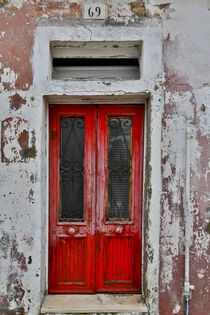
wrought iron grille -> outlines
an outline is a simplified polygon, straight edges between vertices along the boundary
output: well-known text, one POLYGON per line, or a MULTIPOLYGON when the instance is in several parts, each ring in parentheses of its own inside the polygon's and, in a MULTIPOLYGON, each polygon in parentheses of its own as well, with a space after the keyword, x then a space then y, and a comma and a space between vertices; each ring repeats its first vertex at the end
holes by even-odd
POLYGON ((108 212, 107 214, 108 220, 117 220, 130 219, 130 203, 131 199, 130 194, 131 184, 132 142, 131 140, 132 136, 132 118, 127 118, 116 117, 112 118, 109 118, 109 141, 108 146, 109 150, 108 155, 108 212))
POLYGON ((83 221, 84 205, 84 122, 84 117, 61 117, 61 129, 60 138, 61 142, 60 157, 60 211, 59 220, 63 222, 76 221, 83 221))

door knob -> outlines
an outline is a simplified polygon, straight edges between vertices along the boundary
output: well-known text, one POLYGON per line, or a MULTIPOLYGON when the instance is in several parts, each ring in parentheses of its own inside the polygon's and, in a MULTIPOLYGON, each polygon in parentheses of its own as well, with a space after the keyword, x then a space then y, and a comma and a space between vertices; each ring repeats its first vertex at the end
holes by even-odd
POLYGON ((67 230, 68 234, 73 235, 78 231, 78 228, 74 226, 69 226, 67 230))

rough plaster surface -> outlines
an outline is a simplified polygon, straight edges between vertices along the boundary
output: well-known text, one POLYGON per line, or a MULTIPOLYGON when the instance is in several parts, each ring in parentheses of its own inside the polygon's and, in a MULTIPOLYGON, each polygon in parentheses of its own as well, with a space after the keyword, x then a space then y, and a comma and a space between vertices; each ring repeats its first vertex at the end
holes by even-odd
POLYGON ((209 150, 210 130, 209 99, 210 93, 208 73, 209 63, 206 52, 209 48, 210 42, 207 34, 209 26, 209 12, 206 8, 205 1, 191 1, 189 6, 189 1, 181 2, 173 3, 174 11, 171 15, 171 19, 163 21, 165 35, 164 46, 165 90, 165 100, 162 124, 162 170, 163 178, 161 235, 160 246, 161 267, 160 276, 160 314, 183 314, 183 298, 184 254, 184 216, 185 166, 185 129, 187 120, 193 131, 191 158, 191 168, 190 207, 191 217, 190 278, 191 283, 195 285, 195 289, 192 294, 191 307, 191 314, 208 314, 209 305, 208 292, 209 263, 209 235, 203 230, 208 220, 207 214, 210 201, 209 190, 209 150), (167 305, 163 302, 168 301, 167 305))
POLYGON ((206 0, 187 0, 167 1, 163 0, 127 1, 107 0, 108 16, 107 21, 97 22, 88 22, 83 19, 83 1, 55 0, 2 0, 0 4, 0 117, 1 121, 0 204, 0 314, 38 315, 46 288, 47 216, 47 112, 42 95, 93 95, 135 93, 152 93, 147 112, 145 175, 144 218, 144 292, 150 315, 183 314, 184 252, 185 145, 185 131, 187 120, 193 131, 191 159, 190 211, 191 215, 190 280, 195 286, 190 305, 192 315, 207 315, 210 308, 208 279, 209 275, 209 234, 205 231, 210 217, 210 152, 210 103, 209 60, 210 40, 209 36, 210 16, 206 0), (142 59, 142 78, 133 82, 64 82, 51 80, 49 40, 70 40, 144 40, 142 59), (160 163, 162 178, 160 182, 160 163), (19 138, 24 131, 24 137, 19 138))

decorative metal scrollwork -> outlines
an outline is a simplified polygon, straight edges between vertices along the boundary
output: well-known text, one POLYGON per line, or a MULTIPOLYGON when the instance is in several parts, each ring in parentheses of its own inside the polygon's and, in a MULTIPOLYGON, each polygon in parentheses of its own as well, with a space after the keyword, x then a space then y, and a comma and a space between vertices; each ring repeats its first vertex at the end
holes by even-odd
POLYGON ((77 181, 83 180, 84 176, 84 163, 78 160, 75 160, 71 161, 67 160, 63 162, 61 166, 61 173, 62 181, 71 181, 73 186, 74 181, 75 182, 79 182, 77 181))
POLYGON ((61 198, 60 217, 60 221, 64 222, 65 221, 69 222, 72 221, 83 221, 84 193, 84 117, 61 117, 61 145, 60 168, 60 190, 61 198))
POLYGON ((84 119, 80 117, 74 118, 76 117, 67 117, 63 119, 61 123, 61 127, 64 128, 79 128, 83 129, 84 127, 84 119))
POLYGON ((132 121, 129 119, 112 118, 111 118, 109 122, 110 129, 111 128, 120 128, 125 129, 123 128, 128 128, 132 125, 132 121))

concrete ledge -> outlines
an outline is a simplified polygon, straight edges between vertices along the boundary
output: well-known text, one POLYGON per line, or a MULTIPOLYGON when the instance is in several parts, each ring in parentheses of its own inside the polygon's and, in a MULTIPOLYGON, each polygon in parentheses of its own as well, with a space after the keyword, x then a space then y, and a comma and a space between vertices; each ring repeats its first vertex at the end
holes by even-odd
MULTIPOLYGON (((111 312, 107 313, 103 313, 99 312, 101 313, 89 313, 87 314, 96 315, 100 315, 98 314, 103 315, 144 315, 149 313, 146 312, 121 312, 109 313, 111 312)), ((50 312, 51 313, 44 313, 44 315, 71 315, 75 313, 56 313, 58 312, 54 313, 50 312)), ((80 315, 84 315, 87 313, 77 313, 80 315)))
POLYGON ((78 313, 82 314, 89 313, 127 313, 131 314, 132 313, 136 315, 146 314, 148 310, 143 300, 141 295, 137 294, 107 294, 83 295, 79 294, 65 295, 52 295, 45 296, 45 299, 41 309, 41 314, 58 314, 78 313))

